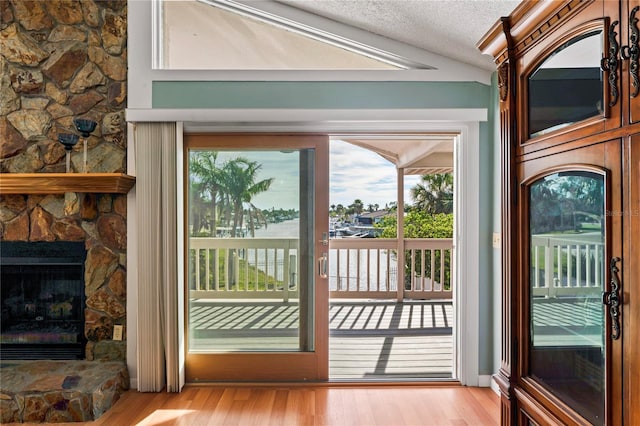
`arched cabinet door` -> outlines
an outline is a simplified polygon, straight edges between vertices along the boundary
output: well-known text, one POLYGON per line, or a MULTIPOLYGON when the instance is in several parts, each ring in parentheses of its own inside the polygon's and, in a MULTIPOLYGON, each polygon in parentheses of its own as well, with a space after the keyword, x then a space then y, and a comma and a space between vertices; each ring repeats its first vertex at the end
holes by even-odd
POLYGON ((519 154, 525 154, 579 138, 586 135, 620 127, 623 99, 621 77, 623 67, 628 67, 621 57, 621 35, 623 31, 616 2, 593 3, 581 3, 583 9, 563 23, 562 32, 553 32, 526 50, 518 60, 518 124, 519 154))
POLYGON ((528 76, 526 86, 528 98, 526 123, 527 138, 535 138, 567 127, 585 120, 609 116, 610 105, 616 105, 618 94, 614 91, 614 96, 605 91, 604 75, 601 69, 601 61, 605 44, 605 28, 597 22, 584 28, 577 34, 555 46, 528 76))
POLYGON ((621 141, 612 141, 520 163, 519 262, 518 305, 519 329, 519 385, 536 400, 542 403, 550 415, 567 424, 621 424, 621 414, 622 308, 623 285, 620 271, 624 266, 622 247, 622 218, 616 213, 621 211, 621 141))

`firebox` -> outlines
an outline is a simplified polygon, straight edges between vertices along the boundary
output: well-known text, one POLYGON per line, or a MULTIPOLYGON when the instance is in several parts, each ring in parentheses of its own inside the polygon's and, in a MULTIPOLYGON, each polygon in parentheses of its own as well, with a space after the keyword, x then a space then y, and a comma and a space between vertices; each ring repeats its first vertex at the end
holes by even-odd
POLYGON ((84 286, 84 266, 86 258, 86 250, 83 242, 4 242, 0 242, 0 288, 1 310, 0 341, 0 359, 83 359, 85 350, 84 323, 85 291, 84 286))

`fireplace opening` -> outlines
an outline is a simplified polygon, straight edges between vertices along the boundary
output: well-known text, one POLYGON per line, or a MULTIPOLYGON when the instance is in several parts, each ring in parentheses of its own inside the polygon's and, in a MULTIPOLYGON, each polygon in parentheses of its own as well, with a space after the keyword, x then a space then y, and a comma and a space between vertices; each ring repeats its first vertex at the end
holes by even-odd
POLYGON ((19 359, 23 360, 42 359, 83 359, 85 351, 84 322, 85 291, 84 286, 84 266, 86 258, 86 250, 83 242, 1 242, 0 247, 0 284, 1 314, 0 337, 0 359, 19 359))

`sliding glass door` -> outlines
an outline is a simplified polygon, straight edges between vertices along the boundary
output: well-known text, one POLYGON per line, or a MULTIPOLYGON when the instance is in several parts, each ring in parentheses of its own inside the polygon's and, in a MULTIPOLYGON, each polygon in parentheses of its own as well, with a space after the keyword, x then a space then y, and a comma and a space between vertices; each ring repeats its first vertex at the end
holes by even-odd
POLYGON ((185 137, 188 205, 186 213, 187 293, 185 298, 187 351, 186 358, 186 376, 188 382, 225 381, 323 380, 327 378, 327 292, 326 263, 328 248, 328 138, 324 136, 242 135, 198 135, 185 137))

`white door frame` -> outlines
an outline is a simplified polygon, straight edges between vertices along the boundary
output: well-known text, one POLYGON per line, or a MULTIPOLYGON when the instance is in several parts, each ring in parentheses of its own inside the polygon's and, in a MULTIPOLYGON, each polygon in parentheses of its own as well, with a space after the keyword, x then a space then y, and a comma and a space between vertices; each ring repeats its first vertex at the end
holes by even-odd
MULTIPOLYGON (((479 371, 479 260, 480 249, 479 238, 479 217, 477 213, 464 215, 457 212, 479 212, 479 199, 480 163, 479 146, 480 140, 479 123, 487 120, 487 109, 335 110, 240 109, 210 110, 139 110, 127 110, 127 119, 131 127, 136 122, 175 121, 187 132, 276 132, 299 133, 393 133, 412 132, 419 133, 442 132, 457 133, 455 152, 455 183, 456 203, 454 247, 455 268, 454 275, 455 283, 463 283, 454 287, 454 308, 457 328, 454 332, 454 375, 463 385, 478 386, 480 382, 479 371)), ((127 362, 132 373, 132 388, 137 384, 135 339, 128 341, 127 362)), ((129 273, 127 279, 128 307, 137 304, 136 275, 129 273)), ((128 265, 135 265, 135 233, 129 233, 128 265)), ((136 310, 127 309, 127 328, 134 331, 137 327, 136 310)), ((136 217, 135 191, 130 194, 128 206, 129 217, 136 217)), ((135 145, 131 137, 128 149, 131 157, 135 158, 135 145)))

